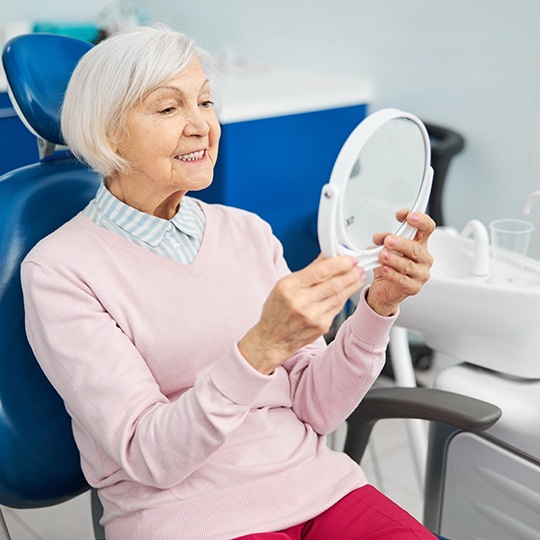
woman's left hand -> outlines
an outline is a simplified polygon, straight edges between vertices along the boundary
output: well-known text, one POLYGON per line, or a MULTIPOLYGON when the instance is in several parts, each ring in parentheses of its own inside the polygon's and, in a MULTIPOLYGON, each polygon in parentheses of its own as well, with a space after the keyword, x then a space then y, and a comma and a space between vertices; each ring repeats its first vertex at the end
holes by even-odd
POLYGON ((374 278, 368 292, 367 301, 371 308, 382 316, 389 316, 395 314, 401 301, 410 296, 417 294, 423 285, 429 278, 433 259, 428 250, 427 242, 435 227, 435 223, 428 215, 417 212, 411 213, 406 210, 402 210, 395 215, 400 222, 406 219, 409 224, 418 230, 414 238, 410 240, 387 233, 376 234, 373 239, 376 245, 384 245, 384 248, 380 254, 379 259, 381 266, 374 271, 374 278))

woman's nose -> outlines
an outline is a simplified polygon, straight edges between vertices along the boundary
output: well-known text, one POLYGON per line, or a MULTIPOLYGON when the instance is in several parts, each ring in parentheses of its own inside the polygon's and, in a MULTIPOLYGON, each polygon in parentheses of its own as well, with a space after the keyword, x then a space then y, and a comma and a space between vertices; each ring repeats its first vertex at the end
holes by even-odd
POLYGON ((189 112, 185 128, 184 130, 186 135, 190 135, 205 136, 209 133, 210 129, 209 125, 202 111, 198 107, 193 109, 189 112))

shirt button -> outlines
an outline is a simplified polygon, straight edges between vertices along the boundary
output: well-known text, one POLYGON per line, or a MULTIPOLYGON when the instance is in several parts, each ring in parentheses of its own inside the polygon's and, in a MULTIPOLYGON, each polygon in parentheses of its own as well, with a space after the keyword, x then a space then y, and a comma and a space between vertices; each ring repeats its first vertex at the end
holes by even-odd
POLYGON ((173 225, 170 223, 168 223, 166 227, 166 228, 168 231, 172 230, 173 225))

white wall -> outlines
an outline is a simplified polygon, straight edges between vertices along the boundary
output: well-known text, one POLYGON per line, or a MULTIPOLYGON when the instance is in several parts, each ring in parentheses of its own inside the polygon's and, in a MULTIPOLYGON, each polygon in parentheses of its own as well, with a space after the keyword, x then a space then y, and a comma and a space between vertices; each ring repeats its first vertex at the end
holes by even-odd
POLYGON ((86 0, 46 0, 42 1, 30 0, 0 0, 0 24, 11 22, 26 20, 65 21, 78 21, 93 20, 104 7, 115 3, 116 0, 93 0, 90 2, 86 0))
MULTIPOLYGON (((487 224, 492 219, 519 215, 525 195, 540 188, 540 2, 533 0, 284 0, 208 0, 203 3, 166 0, 137 0, 136 5, 192 35, 215 54, 231 51, 247 59, 318 69, 336 73, 366 76, 374 82, 373 110, 386 106, 395 106, 415 113, 426 120, 456 129, 466 137, 467 149, 453 163, 447 180, 445 207, 447 223, 461 228, 469 218, 477 218, 487 224)), ((540 258, 540 210, 539 206, 533 209, 531 219, 537 227, 532 252, 540 258)))

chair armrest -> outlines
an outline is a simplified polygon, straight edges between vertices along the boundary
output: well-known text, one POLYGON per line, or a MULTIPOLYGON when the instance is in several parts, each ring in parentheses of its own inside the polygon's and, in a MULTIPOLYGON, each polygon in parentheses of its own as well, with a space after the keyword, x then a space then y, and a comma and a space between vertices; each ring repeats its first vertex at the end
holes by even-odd
POLYGON ((437 389, 425 388, 411 388, 394 387, 371 389, 354 412, 347 419, 348 428, 344 451, 356 461, 360 462, 368 442, 372 430, 377 420, 393 418, 413 418, 445 423, 462 430, 480 432, 489 428, 501 417, 502 411, 496 406, 478 399, 455 393, 437 389))

